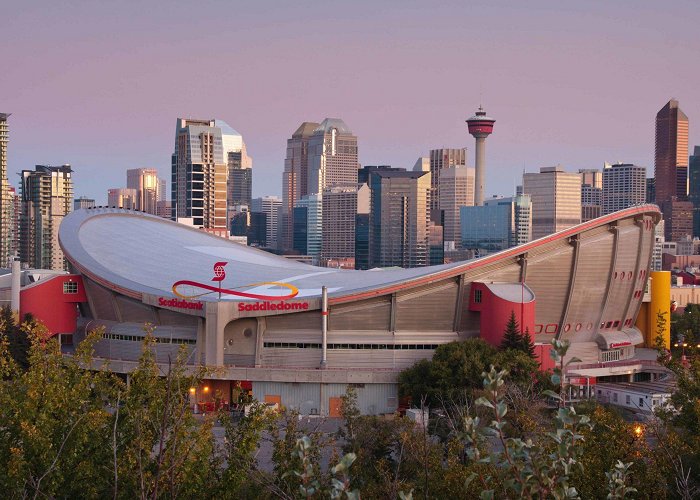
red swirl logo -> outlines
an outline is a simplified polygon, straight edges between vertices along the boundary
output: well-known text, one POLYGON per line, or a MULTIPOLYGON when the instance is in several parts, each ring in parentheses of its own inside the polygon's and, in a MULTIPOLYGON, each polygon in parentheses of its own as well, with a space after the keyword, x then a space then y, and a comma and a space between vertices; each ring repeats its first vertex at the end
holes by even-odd
POLYGON ((225 279, 226 275, 224 268, 228 263, 226 262, 216 262, 213 267, 214 275, 211 281, 217 282, 221 282, 225 279))
POLYGON ((211 281, 218 282, 218 287, 190 280, 179 280, 172 285, 172 293, 178 297, 185 299, 193 299, 198 298, 213 292, 222 295, 230 295, 238 297, 267 301, 274 300, 288 300, 297 296, 299 292, 298 288, 290 284, 281 282, 262 282, 245 285, 241 288, 251 288, 265 285, 285 288, 290 292, 284 295, 270 295, 223 288, 221 286, 221 282, 225 279, 226 275, 224 268, 228 262, 216 262, 213 268, 214 276, 211 281), (191 293, 186 293, 180 289, 185 287, 190 287, 190 289, 204 290, 203 292, 191 293))

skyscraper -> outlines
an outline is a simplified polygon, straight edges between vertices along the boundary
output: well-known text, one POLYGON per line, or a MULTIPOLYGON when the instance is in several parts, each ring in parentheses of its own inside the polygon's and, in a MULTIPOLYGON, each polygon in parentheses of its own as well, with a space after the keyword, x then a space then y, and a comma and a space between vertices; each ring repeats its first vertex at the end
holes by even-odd
POLYGON ((298 200, 293 211, 294 233, 294 249, 304 255, 309 255, 317 258, 320 257, 322 245, 322 196, 318 193, 305 196, 298 200))
POLYGON ((442 215, 444 242, 454 242, 454 248, 461 248, 461 239, 460 206, 475 206, 475 168, 462 165, 455 165, 441 169, 438 187, 438 207, 442 215))
MULTIPOLYGON (((430 214, 431 220, 437 224, 441 225, 441 215, 439 209, 439 180, 442 169, 457 165, 466 166, 467 162, 466 158, 467 152, 467 148, 461 148, 457 149, 436 149, 430 150, 429 157, 429 169, 431 173, 430 214)), ((425 163, 423 158, 419 158, 414 166, 414 170, 424 171, 425 163)))
POLYGON ((278 214, 282 205, 282 201, 279 197, 273 196, 263 196, 265 197, 253 198, 251 205, 251 212, 258 213, 264 213, 266 216, 266 248, 275 249, 277 248, 278 214))
POLYGON ((463 220, 461 236, 462 236, 462 246, 467 249, 479 250, 480 254, 498 251, 529 242, 531 238, 532 203, 529 195, 520 194, 513 197, 488 199, 483 206, 462 207, 459 212, 463 220))
POLYGON ((108 190, 108 207, 122 208, 132 210, 138 210, 138 192, 136 189, 128 188, 112 188, 108 190))
POLYGON ((95 200, 91 198, 84 196, 74 199, 74 210, 93 208, 96 206, 95 200))
POLYGON ((485 160, 485 145, 486 139, 493 131, 495 119, 488 117, 482 107, 480 106, 475 115, 467 119, 469 133, 476 138, 475 153, 475 206, 483 206, 484 198, 486 169, 485 160))
POLYGON ((524 173, 523 178, 523 193, 531 196, 532 204, 532 238, 537 239, 580 223, 581 219, 581 174, 577 173, 565 172, 560 166, 555 167, 541 167, 539 173, 524 173))
POLYGON ((364 184, 359 186, 337 186, 325 189, 322 195, 322 237, 321 258, 324 265, 331 261, 343 261, 348 263, 352 262, 354 268, 355 246, 355 232, 356 216, 359 211, 358 207, 369 205, 369 187, 364 184))
POLYGON ((324 263, 334 260, 336 264, 354 262, 355 226, 358 202, 358 198, 361 194, 358 190, 358 139, 343 120, 334 118, 326 118, 314 130, 308 142, 308 171, 307 194, 322 193, 322 225, 323 239, 321 257, 324 263))
POLYGON ((172 218, 220 235, 227 235, 227 177, 229 152, 240 151, 242 140, 239 134, 224 122, 219 120, 198 120, 178 118, 176 127, 175 148, 172 157, 172 218))
POLYGON ((603 176, 601 171, 597 169, 580 169, 578 174, 581 174, 581 222, 585 222, 599 217, 603 214, 602 207, 603 176))
POLYGON ((689 200, 693 205, 693 237, 700 237, 700 146, 694 146, 694 154, 689 157, 689 200))
POLYGON ((321 123, 313 132, 308 144, 308 159, 309 165, 307 194, 322 193, 327 188, 338 186, 356 186, 358 173, 358 153, 357 138, 342 119, 326 118, 321 123))
POLYGON ((20 259, 31 267, 57 270, 66 268, 66 263, 58 242, 58 232, 61 221, 73 208, 73 194, 72 171, 70 165, 56 166, 37 165, 34 171, 24 169, 21 174, 21 190, 22 212, 20 220, 20 259))
POLYGON ((682 237, 689 226, 692 233, 692 205, 687 201, 688 189, 688 117, 680 110, 677 100, 672 99, 656 114, 655 131, 655 195, 656 203, 662 207, 665 224, 665 236, 667 241, 677 241, 674 237, 682 237), (690 217, 690 221, 684 219, 690 217))
POLYGON ((0 113, 0 268, 6 267, 10 267, 10 260, 14 252, 12 245, 11 227, 12 215, 12 199, 10 195, 10 189, 7 173, 7 154, 8 132, 8 125, 7 120, 10 114, 4 113, 0 113))
POLYGON ((127 188, 135 190, 136 194, 135 200, 134 209, 152 214, 157 214, 157 202, 164 197, 164 193, 160 193, 158 189, 162 189, 162 183, 158 176, 158 171, 154 168, 138 168, 127 170, 127 188))
POLYGON ((294 239, 293 218, 292 212, 298 201, 308 194, 309 152, 309 141, 314 131, 321 124, 313 122, 303 122, 287 141, 287 146, 283 177, 283 202, 280 217, 280 240, 282 250, 288 250, 294 239))
POLYGON ((603 171, 603 215, 607 214, 633 206, 645 203, 646 199, 646 168, 630 164, 619 163, 615 164, 611 164, 605 163, 603 171))
POLYGON ((428 226, 430 211, 429 197, 431 188, 430 173, 419 171, 396 171, 378 170, 370 175, 371 198, 370 209, 369 239, 370 267, 386 267, 395 266, 407 268, 425 266, 429 264, 430 259, 428 226))

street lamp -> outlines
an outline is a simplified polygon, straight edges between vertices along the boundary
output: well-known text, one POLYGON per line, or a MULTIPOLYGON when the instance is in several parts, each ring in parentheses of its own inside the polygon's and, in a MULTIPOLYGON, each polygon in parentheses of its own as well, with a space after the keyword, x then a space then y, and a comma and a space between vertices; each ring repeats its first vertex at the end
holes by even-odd
POLYGON ((682 349, 681 363, 684 365, 688 364, 687 363, 687 359, 685 353, 685 349, 688 345, 685 341, 685 336, 682 334, 678 334, 677 339, 677 341, 674 345, 674 347, 681 347, 682 349))

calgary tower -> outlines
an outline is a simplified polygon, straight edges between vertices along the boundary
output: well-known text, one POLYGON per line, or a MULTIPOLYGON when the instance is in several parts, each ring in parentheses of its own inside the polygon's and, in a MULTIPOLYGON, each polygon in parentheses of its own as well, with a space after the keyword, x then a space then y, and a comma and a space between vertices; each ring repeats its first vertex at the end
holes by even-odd
POLYGON ((485 143, 486 139, 492 132, 495 119, 488 117, 482 106, 480 106, 475 115, 466 120, 469 132, 476 140, 475 155, 475 187, 474 202, 476 206, 482 206, 484 202, 485 164, 485 143))

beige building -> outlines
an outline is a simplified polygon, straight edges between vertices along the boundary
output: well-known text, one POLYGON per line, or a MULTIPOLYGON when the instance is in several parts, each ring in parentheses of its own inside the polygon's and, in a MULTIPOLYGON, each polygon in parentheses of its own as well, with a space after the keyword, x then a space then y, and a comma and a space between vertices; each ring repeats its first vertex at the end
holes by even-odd
POLYGON ((356 186, 358 176, 358 153, 357 138, 341 119, 326 118, 314 131, 308 142, 308 184, 306 194, 322 193, 325 189, 337 186, 356 186))
POLYGON ((356 217, 357 213, 367 213, 370 199, 370 191, 368 185, 364 184, 360 186, 338 186, 326 189, 322 195, 322 234, 321 257, 322 262, 339 259, 355 259, 355 237, 356 217))
POLYGON ((135 209, 152 214, 157 214, 157 201, 165 199, 165 193, 160 192, 164 187, 164 183, 158 177, 158 169, 150 168, 127 169, 127 188, 136 190, 135 209))
MULTIPOLYGON (((441 173, 444 168, 457 165, 467 165, 466 157, 467 153, 467 148, 444 148, 438 149, 430 150, 429 159, 429 166, 431 174, 431 191, 430 198, 431 218, 436 224, 440 224, 439 201, 439 182, 441 173)), ((421 160, 421 169, 424 164, 421 160)))
POLYGON ((475 168, 462 165, 455 165, 440 169, 440 176, 438 188, 438 208, 442 214, 444 241, 451 247, 448 242, 453 242, 455 248, 461 247, 460 206, 474 206, 475 182, 475 168))
POLYGON ((112 188, 108 190, 108 207, 121 208, 135 210, 140 210, 138 207, 138 192, 136 189, 126 188, 112 188))
POLYGON ((537 239, 562 230, 577 224, 581 223, 581 174, 564 171, 560 165, 555 167, 541 167, 539 173, 527 173, 523 175, 523 193, 531 195, 532 205, 532 238, 537 239))
POLYGON ((66 269, 66 262, 58 241, 59 227, 64 217, 72 211, 74 202, 73 195, 72 170, 70 165, 56 166, 37 165, 34 171, 24 169, 21 174, 22 180, 21 188, 22 210, 20 221, 20 257, 22 262, 27 264, 30 268, 59 270, 66 269))

